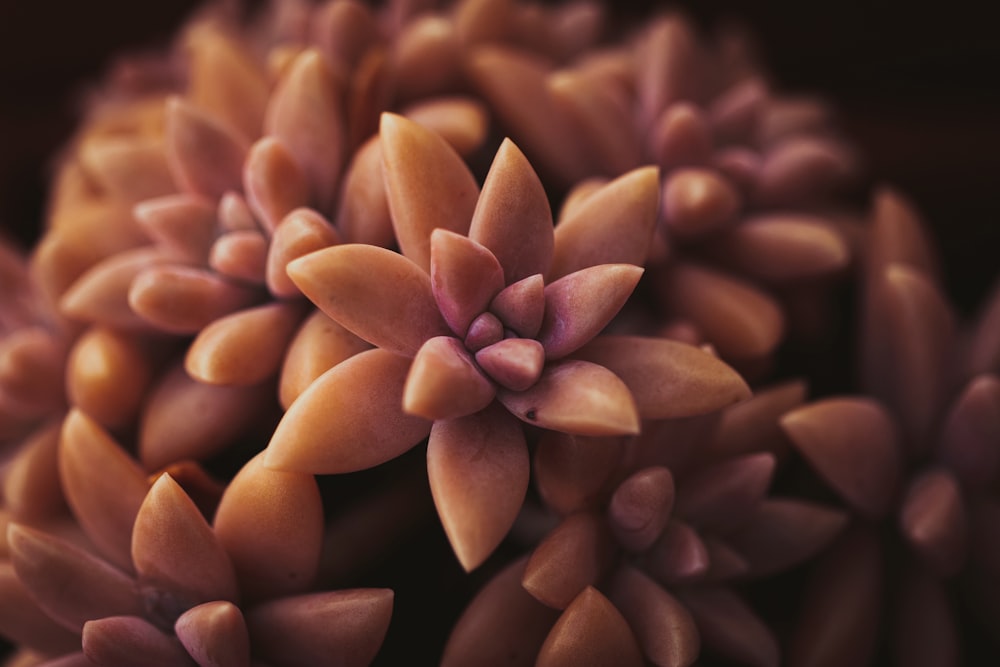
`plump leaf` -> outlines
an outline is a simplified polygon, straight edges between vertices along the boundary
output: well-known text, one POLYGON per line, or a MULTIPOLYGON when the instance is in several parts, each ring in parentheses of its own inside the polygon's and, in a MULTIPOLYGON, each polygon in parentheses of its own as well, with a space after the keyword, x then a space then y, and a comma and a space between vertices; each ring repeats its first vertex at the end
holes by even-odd
POLYGON ((434 298, 429 275, 403 256, 378 247, 358 244, 347 244, 323 249, 296 260, 288 265, 288 274, 303 293, 332 318, 360 337, 383 349, 412 357, 428 338, 450 333, 434 298))
POLYGON ((499 261, 504 273, 504 284, 510 284, 535 274, 546 275, 551 264, 554 240, 552 215, 544 188, 525 156, 510 139, 506 139, 498 150, 485 181, 469 228, 469 238, 488 248, 499 261))
POLYGON ((436 507, 454 551, 466 572, 476 568, 491 554, 510 529, 522 505, 528 485, 530 464, 522 425, 501 407, 494 404, 481 412, 460 418, 436 422, 431 430, 427 455, 429 480, 436 507))
POLYGON ((634 290, 643 272, 642 268, 628 264, 601 264, 576 271, 545 286, 545 313, 538 339, 545 348, 546 358, 550 360, 559 359, 572 353, 588 342, 602 330, 620 310, 634 290))
POLYGON ((383 171, 393 225, 402 253, 426 272, 430 267, 430 235, 435 228, 442 228, 461 234, 468 232, 479 191, 475 179, 460 157, 439 134, 403 117, 385 112, 381 118, 380 131, 383 161, 383 171))
POLYGON ((530 424, 571 434, 591 436, 637 434, 640 428, 639 415, 635 400, 627 387, 615 374, 604 367, 590 362, 569 360, 547 366, 536 384, 526 391, 518 392, 502 389, 497 392, 498 399, 517 417, 530 424))
POLYGON ((623 380, 633 394, 641 416, 647 419, 667 419, 692 416, 712 412, 750 397, 750 390, 745 381, 730 367, 712 355, 692 346, 664 339, 614 335, 597 337, 578 351, 575 357, 606 367, 623 380))
POLYGON ((265 455, 265 465, 274 469, 323 474, 340 473, 366 469, 392 459, 408 450, 429 434, 431 422, 403 412, 403 387, 411 364, 410 360, 380 349, 374 349, 355 355, 324 373, 292 404, 275 430, 265 455))

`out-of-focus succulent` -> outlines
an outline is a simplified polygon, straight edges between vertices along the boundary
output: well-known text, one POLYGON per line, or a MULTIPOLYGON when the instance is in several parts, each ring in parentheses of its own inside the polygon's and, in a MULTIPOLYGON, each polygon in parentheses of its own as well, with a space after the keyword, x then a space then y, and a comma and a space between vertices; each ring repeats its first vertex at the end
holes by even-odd
MULTIPOLYGON (((83 545, 18 524, 8 526, 7 542, 14 571, 29 597, 29 611, 42 610, 45 616, 24 619, 21 640, 38 651, 55 655, 66 652, 82 633, 82 653, 97 664, 232 664, 249 664, 251 656, 260 664, 316 664, 330 660, 359 665, 368 664, 378 650, 387 629, 392 607, 392 592, 381 588, 322 592, 315 589, 323 538, 323 510, 319 491, 313 476, 265 469, 259 456, 243 467, 209 508, 214 517, 210 526, 199 506, 167 472, 152 481, 96 423, 78 411, 67 417, 60 446, 60 467, 67 499, 84 532, 83 545)), ((10 609, 22 596, 4 597, 5 618, 19 612, 10 609)))
MULTIPOLYGON (((785 416, 781 424, 805 460, 856 515, 857 525, 816 568, 789 656, 796 665, 870 664, 883 636, 889 636, 889 651, 897 665, 959 665, 964 660, 951 583, 968 566, 971 579, 996 569, 974 545, 989 542, 993 527, 985 517, 996 503, 990 489, 997 479, 1000 425, 1000 385, 996 366, 971 360, 966 348, 979 350, 971 357, 996 358, 981 330, 971 336, 972 346, 958 345, 956 317, 937 279, 936 256, 912 206, 897 194, 885 188, 876 194, 866 251, 861 371, 867 395, 820 399, 785 416), (883 612, 892 620, 885 632, 878 631, 883 612)), ((989 598, 973 588, 978 604, 989 598)))
POLYGON ((692 665, 703 651, 746 665, 778 665, 780 653, 777 638, 730 584, 774 575, 802 563, 829 546, 846 524, 846 516, 837 510, 791 498, 767 497, 777 458, 787 458, 789 443, 779 428, 779 418, 803 403, 804 386, 796 382, 765 389, 748 401, 718 413, 649 425, 639 438, 587 438, 554 433, 543 434, 535 453, 534 469, 541 499, 562 518, 527 558, 513 563, 481 592, 460 619, 446 649, 444 664, 460 665, 479 655, 485 664, 501 664, 509 655, 518 655, 518 663, 560 664, 586 660, 589 655, 617 655, 622 664, 692 665), (503 627, 513 615, 523 619, 516 635, 503 627))

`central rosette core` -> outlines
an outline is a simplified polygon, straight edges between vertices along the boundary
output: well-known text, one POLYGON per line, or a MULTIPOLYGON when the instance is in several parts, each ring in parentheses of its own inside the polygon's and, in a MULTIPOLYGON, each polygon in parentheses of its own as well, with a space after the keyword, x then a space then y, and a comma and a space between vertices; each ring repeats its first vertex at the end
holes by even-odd
MULTIPOLYGON (((519 268, 516 252, 507 259, 515 268, 505 268, 491 250, 466 236, 442 229, 435 229, 430 238, 430 274, 432 295, 442 322, 452 334, 430 336, 415 354, 403 391, 403 407, 407 413, 433 420, 458 418, 480 411, 498 397, 510 408, 512 396, 523 396, 566 372, 589 375, 600 372, 581 362, 565 359, 597 334, 617 313, 637 283, 643 269, 629 264, 606 264, 584 268, 546 284, 543 275, 519 268)), ((535 405, 517 406, 516 415, 534 422, 535 405)))
POLYGON ((545 307, 542 275, 534 275, 505 288, 491 302, 490 309, 477 316, 469 326, 464 339, 465 347, 485 374, 500 385, 514 391, 525 391, 537 382, 544 367, 545 351, 542 343, 535 339, 542 325, 545 307))

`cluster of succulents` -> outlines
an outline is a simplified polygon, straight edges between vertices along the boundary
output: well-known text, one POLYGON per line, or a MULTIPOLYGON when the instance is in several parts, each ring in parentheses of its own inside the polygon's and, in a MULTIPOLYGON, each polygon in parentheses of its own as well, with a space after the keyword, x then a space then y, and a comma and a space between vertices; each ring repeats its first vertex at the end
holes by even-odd
POLYGON ((611 31, 606 8, 591 0, 543 5, 521 0, 393 0, 378 8, 353 0, 276 0, 247 17, 226 3, 205 8, 165 54, 123 60, 96 91, 54 178, 44 236, 29 255, 0 244, 0 634, 13 646, 7 665, 203 666, 419 664, 520 665, 958 666, 975 652, 1000 652, 985 636, 1000 634, 1000 296, 992 297, 977 322, 962 322, 948 303, 934 249, 912 204, 888 186, 864 183, 858 159, 822 103, 773 92, 738 31, 703 34, 677 12, 611 31), (828 355, 831 329, 856 321, 857 352, 829 363, 857 369, 858 380, 836 396, 815 391, 810 370, 782 360, 788 345, 815 357, 828 355))

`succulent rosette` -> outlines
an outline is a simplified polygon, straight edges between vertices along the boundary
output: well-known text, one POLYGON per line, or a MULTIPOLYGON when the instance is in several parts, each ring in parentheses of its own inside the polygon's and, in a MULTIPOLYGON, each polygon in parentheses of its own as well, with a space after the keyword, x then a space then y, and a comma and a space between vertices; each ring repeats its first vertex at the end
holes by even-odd
POLYGON ((318 473, 340 473, 372 467, 400 455, 429 435, 428 470, 436 505, 457 556, 466 570, 479 566, 506 534, 524 500, 530 470, 524 425, 583 435, 635 434, 642 418, 702 413, 748 396, 744 382, 722 363, 696 348, 661 339, 634 339, 600 335, 637 284, 655 221, 657 198, 655 169, 639 169, 613 182, 592 200, 601 203, 555 231, 544 189, 522 153, 508 140, 500 148, 481 191, 460 158, 438 135, 402 117, 385 114, 381 126, 386 190, 402 255, 371 246, 346 244, 318 251, 288 265, 290 278, 330 317, 377 348, 351 357, 320 376, 288 409, 268 447, 265 460, 270 467, 318 473), (697 385, 699 394, 684 395, 697 385))
POLYGON ((456 625, 445 651, 444 664, 505 664, 509 655, 518 657, 512 664, 568 664, 587 660, 588 656, 615 656, 615 664, 691 665, 701 656, 712 655, 744 665, 779 665, 779 639, 732 584, 778 574, 801 564, 826 548, 847 526, 847 514, 821 504, 768 494, 777 463, 788 458, 789 442, 779 428, 779 418, 803 404, 806 389, 800 381, 766 388, 744 403, 705 416, 652 423, 641 436, 625 441, 545 432, 535 449, 534 476, 542 501, 561 518, 530 555, 511 564, 477 595, 456 625), (519 617, 515 633, 506 627, 519 617))
POLYGON ((678 320, 693 324, 726 360, 755 373, 765 367, 790 328, 818 336, 829 322, 828 290, 851 263, 852 249, 841 228, 843 219, 854 220, 840 194, 857 176, 857 159, 836 133, 827 107, 813 99, 787 98, 771 92, 754 65, 745 42, 737 33, 721 33, 713 44, 705 42, 681 15, 659 16, 621 46, 591 51, 570 63, 556 63, 507 46, 485 45, 474 52, 470 65, 472 80, 495 108, 503 127, 554 180, 572 188, 568 199, 583 198, 606 177, 613 177, 646 161, 659 165, 662 182, 661 223, 648 267, 662 326, 678 320))
POLYGON ((222 491, 194 483, 189 473, 185 489, 169 472, 150 478, 99 425, 80 411, 73 411, 65 421, 58 455, 65 497, 81 529, 61 535, 13 523, 6 530, 11 564, 4 564, 3 630, 44 656, 68 655, 53 664, 168 665, 267 664, 369 664, 379 649, 391 616, 393 594, 387 589, 324 591, 317 588, 324 529, 322 501, 315 479, 310 475, 265 469, 259 456, 248 462, 222 491))
MULTIPOLYGON (((953 583, 959 573, 972 582, 997 571, 988 554, 997 525, 990 519, 1000 446, 1000 383, 995 362, 997 345, 980 327, 966 347, 958 344, 957 319, 937 278, 936 259, 913 207, 897 194, 884 188, 876 195, 866 260, 862 371, 868 395, 832 397, 814 401, 783 417, 782 425, 802 457, 856 515, 856 525, 818 565, 809 585, 798 629, 789 652, 794 665, 873 664, 878 651, 886 651, 898 665, 960 665, 964 660, 953 583), (887 620, 885 632, 878 630, 884 614, 887 620), (881 645, 878 637, 888 637, 888 646, 881 645)), ((987 589, 971 586, 973 602, 988 625, 995 622, 995 607, 989 607, 987 589)))

